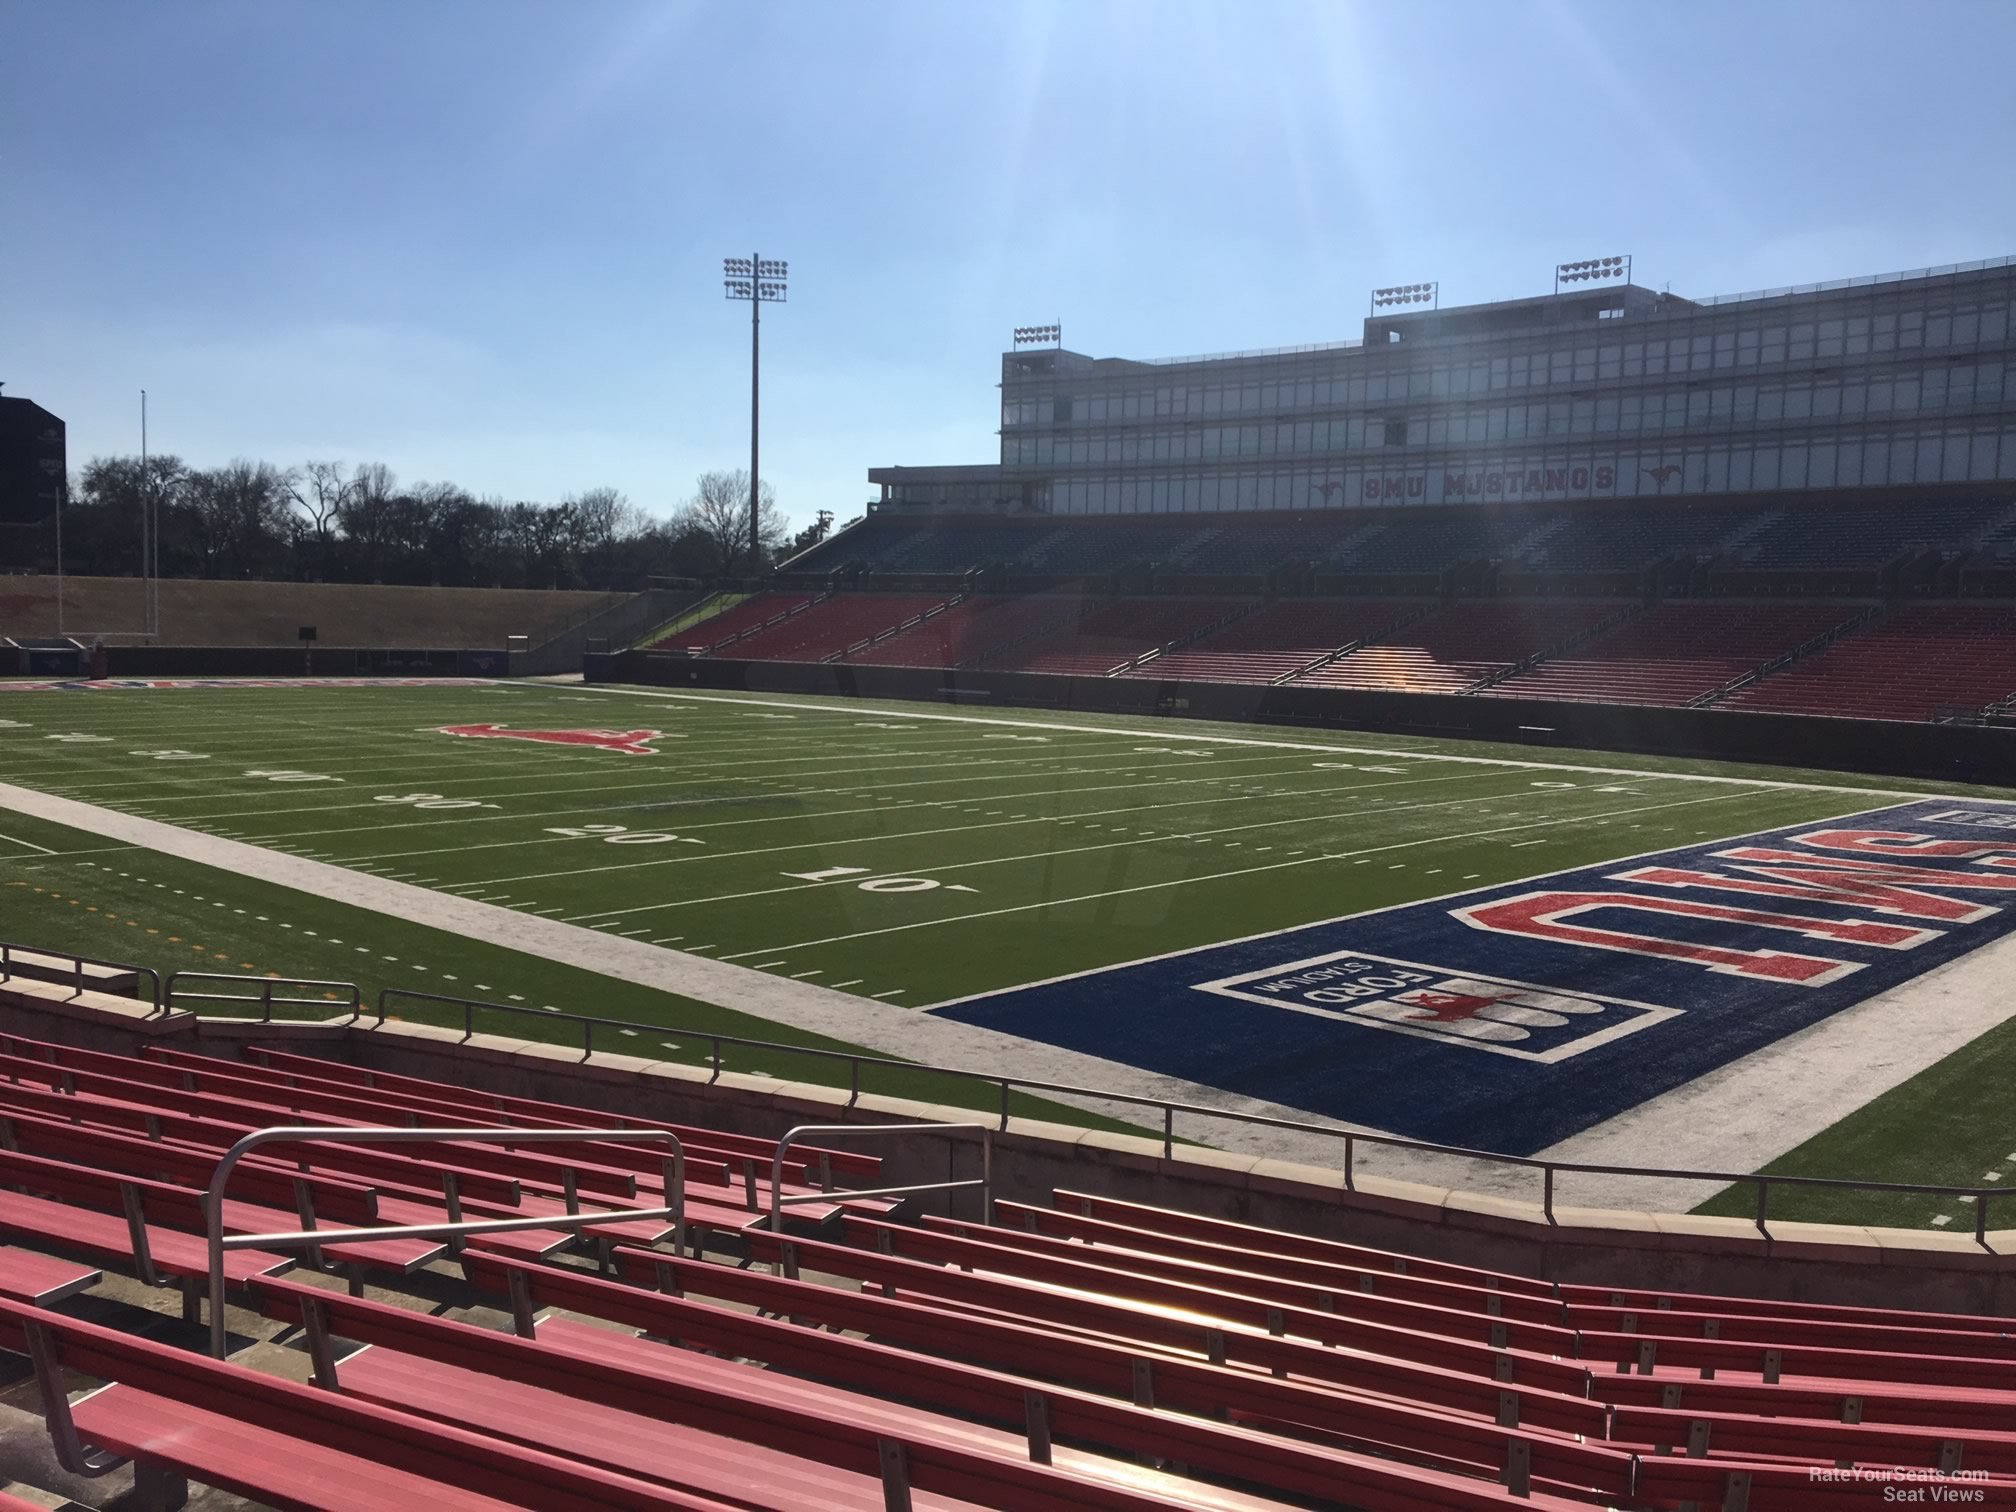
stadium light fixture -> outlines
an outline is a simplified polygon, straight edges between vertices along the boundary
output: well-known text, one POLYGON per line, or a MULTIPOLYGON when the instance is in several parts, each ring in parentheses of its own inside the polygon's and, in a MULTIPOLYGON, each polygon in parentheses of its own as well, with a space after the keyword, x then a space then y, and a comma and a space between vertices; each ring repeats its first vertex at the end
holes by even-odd
POLYGON ((1061 323, 1046 324, 1015 327, 1013 331, 1013 346, 1018 349, 1025 346, 1061 346, 1061 323))
POLYGON ((760 401, 760 305, 766 302, 786 302, 788 263, 756 256, 723 258, 725 298, 751 303, 752 331, 749 539, 751 577, 756 575, 760 558, 760 490, 759 467, 760 401))
POLYGON ((1425 304, 1439 309, 1439 281, 1433 281, 1374 289, 1371 296, 1371 311, 1376 314, 1380 309, 1425 304))
POLYGON ((1592 281, 1603 281, 1620 278, 1628 284, 1632 273, 1632 258, 1628 255, 1605 257, 1558 264, 1555 271, 1555 291, 1558 295, 1562 284, 1592 281))

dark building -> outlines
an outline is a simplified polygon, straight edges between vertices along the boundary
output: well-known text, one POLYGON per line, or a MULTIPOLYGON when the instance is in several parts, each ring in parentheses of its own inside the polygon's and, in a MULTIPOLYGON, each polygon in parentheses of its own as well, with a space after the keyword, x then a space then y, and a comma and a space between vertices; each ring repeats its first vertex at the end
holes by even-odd
POLYGON ((67 475, 65 423, 58 417, 28 399, 0 394, 0 525, 36 524, 54 514, 62 501, 67 475))

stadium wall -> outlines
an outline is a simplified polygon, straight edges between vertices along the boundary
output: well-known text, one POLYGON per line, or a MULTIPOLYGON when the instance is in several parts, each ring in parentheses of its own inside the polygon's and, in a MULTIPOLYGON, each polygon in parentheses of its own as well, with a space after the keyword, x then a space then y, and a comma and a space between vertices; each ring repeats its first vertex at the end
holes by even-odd
MULTIPOLYGON (((1341 1171, 1181 1145, 1166 1157, 1158 1140, 1015 1118, 990 1136, 995 1196, 1047 1205, 1054 1189, 1080 1190, 1557 1281, 2000 1315, 2016 1312, 2016 1230, 1990 1230, 1983 1248, 1965 1235, 1775 1221, 1768 1236, 1744 1220, 1554 1205, 1551 1221, 1537 1204, 1361 1175, 1348 1185, 1341 1171)), ((206 1020, 182 1012, 151 1017, 144 1004, 67 1002, 68 988, 28 989, 17 982, 0 987, 0 1005, 23 1034, 115 1053, 134 1053, 144 1042, 229 1057, 245 1043, 268 1043, 403 1075, 775 1139, 797 1124, 883 1124, 896 1120, 972 1124, 975 1111, 727 1072, 714 1079, 701 1067, 416 1024, 282 1023, 206 1020)), ((982 1173, 983 1137, 969 1128, 906 1135, 874 1146, 891 1185, 969 1179, 982 1173)), ((953 1210, 970 1215, 971 1200, 956 1196, 953 1210)))
MULTIPOLYGON (((420 649, 333 647, 317 644, 309 652, 299 645, 283 647, 213 647, 135 646, 103 648, 107 678, 221 677, 303 677, 447 676, 502 677, 519 670, 504 649, 420 649)), ((28 648, 18 651, 18 665, 7 665, 8 649, 0 646, 0 674, 72 678, 90 675, 90 655, 82 649, 28 648)))
POLYGON ((1976 726, 1855 720, 1710 709, 1662 708, 1368 690, 1160 682, 1144 678, 1086 678, 1022 672, 734 661, 635 651, 585 659, 588 681, 765 693, 805 694, 1066 710, 1082 714, 1158 715, 1239 723, 1285 724, 1544 746, 1636 752, 2005 785, 2016 783, 2016 730, 1976 726))

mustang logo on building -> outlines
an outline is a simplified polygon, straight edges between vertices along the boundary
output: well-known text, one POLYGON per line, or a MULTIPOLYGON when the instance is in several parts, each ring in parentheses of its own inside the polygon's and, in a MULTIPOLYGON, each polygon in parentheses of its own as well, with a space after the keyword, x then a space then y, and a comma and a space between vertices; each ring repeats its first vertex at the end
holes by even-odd
POLYGON ((634 756, 647 756, 659 753, 646 742, 663 736, 664 732, 653 729, 637 729, 622 731, 598 729, 550 730, 522 730, 490 723, 439 727, 438 733, 471 739, 503 739, 602 749, 634 756))

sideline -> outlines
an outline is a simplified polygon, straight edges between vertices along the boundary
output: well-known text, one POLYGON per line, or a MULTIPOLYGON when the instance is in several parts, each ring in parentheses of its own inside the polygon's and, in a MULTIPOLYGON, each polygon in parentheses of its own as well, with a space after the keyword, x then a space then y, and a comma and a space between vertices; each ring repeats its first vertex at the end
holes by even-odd
MULTIPOLYGON (((1126 1065, 758 971, 465 898, 0 782, 0 808, 320 897, 763 1018, 905 1060, 975 1068, 1265 1116, 1348 1127, 1306 1112, 1126 1065)), ((1226 1122, 1203 1128, 1195 1118, 1178 1129, 1185 1138, 1206 1138, 1223 1150, 1332 1167, 1341 1162, 1340 1141, 1226 1122)), ((1147 1111, 1085 1098, 1053 1099, 1137 1125, 1147 1111)))
POLYGON ((921 711, 886 706, 889 701, 865 699, 846 706, 814 702, 808 694, 789 701, 641 688, 614 684, 593 684, 601 693, 858 715, 878 708, 888 718, 1000 726, 1080 734, 1180 740, 1204 744, 1466 764, 1652 780, 1742 785, 1760 788, 1945 801, 1979 801, 1979 793, 1957 793, 1939 790, 1894 789, 1773 779, 1467 755, 1402 748, 1326 745, 1162 728, 1125 728, 921 711))

